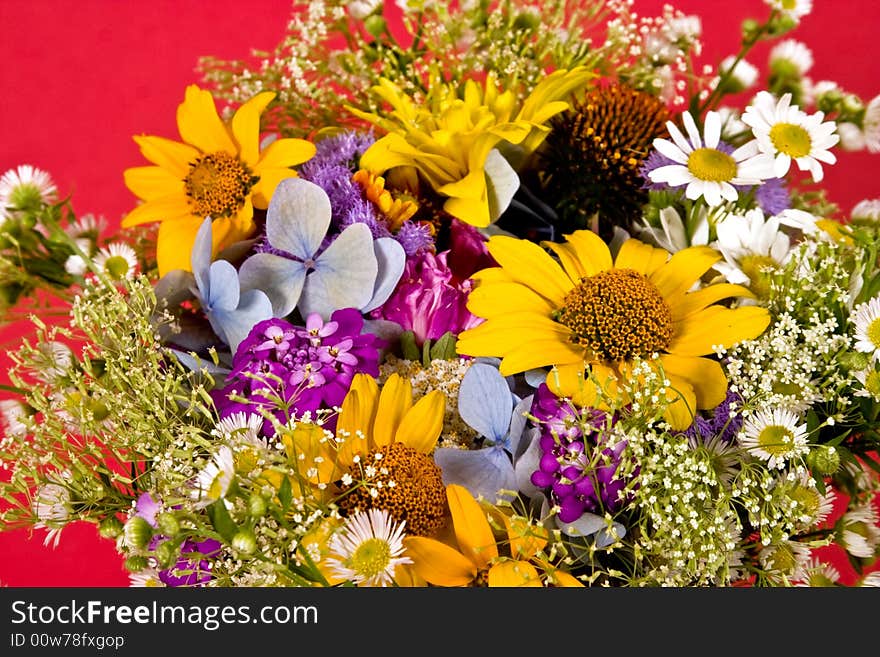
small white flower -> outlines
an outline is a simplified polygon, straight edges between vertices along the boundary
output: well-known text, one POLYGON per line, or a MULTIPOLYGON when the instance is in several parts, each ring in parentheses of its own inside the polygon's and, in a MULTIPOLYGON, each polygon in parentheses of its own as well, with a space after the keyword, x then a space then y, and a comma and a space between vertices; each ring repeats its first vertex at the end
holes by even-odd
POLYGON ((81 238, 87 240, 93 244, 97 242, 107 227, 107 220, 103 217, 97 217, 92 214, 85 214, 78 218, 71 224, 65 228, 65 233, 71 237, 77 239, 81 238))
POLYGON ((237 412, 219 420, 212 434, 233 444, 239 444, 264 449, 268 446, 266 439, 261 436, 264 419, 261 415, 254 413, 237 412))
POLYGON ((812 10, 812 0, 764 0, 769 6, 782 12, 792 18, 798 20, 809 14, 812 10))
POLYGON ((738 109, 727 106, 721 106, 717 110, 721 119, 722 125, 722 139, 728 141, 750 130, 741 120, 741 113, 738 109))
POLYGON ((865 302, 861 303, 853 309, 852 321, 854 325, 855 349, 860 352, 870 354, 875 361, 880 359, 880 294, 865 302))
POLYGON ((681 217, 674 207, 669 206, 660 210, 659 215, 661 224, 659 227, 650 225, 646 223, 636 229, 641 239, 648 241, 671 253, 679 251, 693 245, 708 245, 709 233, 709 214, 705 206, 701 206, 695 210, 697 213, 692 235, 688 235, 688 231, 681 217))
POLYGON ((875 571, 866 575, 860 582, 860 586, 865 587, 880 587, 880 571, 875 571))
POLYGON ((214 457, 197 476, 193 497, 206 505, 225 497, 229 490, 235 473, 235 465, 232 450, 228 446, 222 445, 214 457))
POLYGON ((701 18, 697 15, 683 15, 674 17, 667 21, 664 27, 664 31, 668 39, 673 42, 683 42, 687 44, 692 42, 701 36, 702 32, 701 18))
POLYGON ((767 158, 758 154, 757 141, 751 141, 729 154, 718 148, 721 134, 721 117, 716 111, 709 111, 706 117, 704 131, 702 138, 691 113, 683 112, 682 119, 688 135, 688 140, 671 120, 666 124, 673 141, 657 138, 652 144, 661 154, 674 161, 672 165, 662 166, 647 173, 653 182, 667 184, 673 187, 686 186, 685 196, 693 201, 703 196, 709 206, 718 206, 725 200, 736 201, 738 197, 735 185, 756 185, 765 179, 773 177, 771 161, 767 158))
POLYGON ((825 174, 820 163, 835 164, 836 158, 828 149, 837 144, 840 138, 835 132, 837 126, 833 121, 823 122, 824 115, 821 111, 811 115, 804 113, 796 106, 791 105, 791 93, 784 94, 778 101, 769 92, 761 91, 747 108, 742 117, 743 122, 751 127, 761 152, 774 158, 774 177, 783 177, 788 173, 793 159, 801 171, 810 171, 814 182, 820 182, 825 174))
POLYGON ((845 550, 850 554, 856 557, 866 559, 873 558, 880 542, 880 518, 871 503, 856 507, 844 514, 840 521, 840 539, 845 550))
POLYGON ((393 583, 396 568, 400 565, 412 563, 411 559, 404 555, 405 548, 403 542, 405 522, 397 523, 391 518, 387 510, 371 509, 365 512, 359 512, 347 519, 342 527, 332 537, 329 544, 331 554, 327 561, 337 576, 364 586, 387 586, 393 583))
POLYGON ((806 45, 794 39, 787 39, 779 43, 769 52, 769 64, 772 69, 787 73, 794 71, 800 78, 812 68, 814 61, 812 53, 806 45))
POLYGON ((54 202, 58 190, 48 173, 28 164, 6 171, 0 179, 0 217, 8 217, 21 209, 34 209, 41 204, 54 202))
POLYGON ((88 269, 86 261, 80 256, 75 254, 70 256, 66 259, 64 267, 66 272, 74 276, 84 276, 88 269))
POLYGON ((136 588, 145 587, 165 587, 165 585, 159 578, 159 572, 154 568, 147 568, 141 571, 129 574, 130 587, 136 588))
POLYGON ((719 73, 730 71, 729 76, 736 82, 739 89, 744 90, 751 88, 756 84, 759 76, 759 71, 755 66, 741 58, 737 63, 735 56, 727 56, 719 65, 719 73))
POLYGON ((840 579, 839 571, 832 565, 821 561, 814 557, 805 565, 804 570, 803 577, 795 582, 795 586, 802 587, 832 587, 837 585, 840 579))
POLYGON ((28 409, 22 402, 11 399, 4 399, 0 401, 0 430, 0 434, 12 437, 19 438, 24 437, 27 433, 27 427, 24 421, 29 415, 28 409))
POLYGON ((799 416, 790 410, 778 408, 774 409, 759 409, 746 418, 740 433, 740 444, 756 457, 768 462, 768 467, 781 469, 785 467, 786 461, 799 456, 805 456, 809 451, 806 424, 800 422, 799 416))
POLYGON ((107 274, 110 278, 115 280, 130 279, 134 277, 138 264, 137 254, 131 246, 120 242, 113 242, 102 248, 94 258, 94 263, 97 268, 107 274))
POLYGON ((376 9, 382 4, 381 0, 351 0, 346 6, 351 16, 357 20, 363 20, 375 12, 376 9))
POLYGON ((48 530, 43 545, 57 547, 62 529, 68 522, 71 510, 70 505, 71 500, 70 493, 67 487, 54 483, 47 483, 38 487, 32 503, 33 511, 38 520, 33 527, 48 530))
POLYGON ((880 222, 880 198, 864 199, 858 202, 853 208, 850 214, 851 220, 855 221, 859 220, 867 222, 880 222))
POLYGON ((764 547, 759 553, 759 559, 761 564, 771 578, 776 581, 793 580, 802 580, 806 576, 811 556, 811 548, 806 544, 798 541, 784 540, 764 547))
POLYGON ((765 219, 763 211, 759 208, 755 208, 744 214, 728 214, 716 223, 717 240, 711 245, 723 254, 724 260, 712 266, 731 283, 745 285, 753 285, 758 283, 766 269, 775 269, 785 264, 791 255, 791 244, 789 236, 779 229, 780 221, 776 216, 765 219))
POLYGON ((806 235, 814 235, 821 232, 817 225, 818 217, 808 212, 799 209, 789 208, 776 215, 775 215, 780 225, 795 229, 806 235))
POLYGON ((866 150, 872 153, 880 152, 880 95, 870 100, 865 109, 861 127, 855 123, 849 122, 843 122, 838 125, 841 148, 848 151, 855 151, 866 150))

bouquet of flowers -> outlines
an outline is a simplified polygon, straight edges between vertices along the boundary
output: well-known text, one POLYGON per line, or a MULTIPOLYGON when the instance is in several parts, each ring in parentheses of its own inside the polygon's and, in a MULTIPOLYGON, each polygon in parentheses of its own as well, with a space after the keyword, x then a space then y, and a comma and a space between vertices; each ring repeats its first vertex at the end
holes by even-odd
POLYGON ((818 186, 841 150, 880 151, 880 103, 806 76, 812 53, 790 34, 811 10, 811 0, 768 0, 765 17, 743 21, 741 52, 699 72, 700 19, 667 7, 660 17, 639 17, 631 0, 460 2, 329 0, 296 6, 283 43, 254 62, 202 60, 203 84, 186 87, 177 111, 178 136, 140 135, 133 138, 146 163, 123 172, 133 203, 118 232, 73 210, 46 172, 22 164, 0 180, 0 300, 7 318, 28 314, 35 327, 16 352, 0 408, 1 526, 39 528, 55 543, 70 521, 93 521, 123 556, 135 586, 835 586, 841 578, 824 547, 845 552, 861 585, 880 585, 875 569, 880 550, 880 433, 880 200, 866 199, 845 217, 818 186), (774 41, 764 90, 748 54, 765 41, 774 41), (725 104, 748 90, 745 105, 725 104))

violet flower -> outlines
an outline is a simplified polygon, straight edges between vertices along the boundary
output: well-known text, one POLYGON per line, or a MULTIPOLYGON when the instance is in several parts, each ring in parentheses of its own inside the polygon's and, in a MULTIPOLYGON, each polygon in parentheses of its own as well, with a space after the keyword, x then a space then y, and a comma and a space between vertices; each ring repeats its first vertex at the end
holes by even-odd
MULTIPOLYGON (((348 308, 335 311, 326 322, 316 312, 308 316, 304 327, 295 326, 282 319, 271 319, 258 323, 241 343, 233 359, 233 368, 227 377, 225 388, 212 393, 222 418, 237 412, 258 413, 262 409, 273 411, 283 424, 289 419, 282 409, 277 408, 272 396, 277 396, 290 406, 290 413, 296 415, 339 406, 347 393, 356 372, 378 376, 379 349, 384 346, 383 341, 371 333, 361 333, 365 320, 357 309, 348 308), (249 401, 242 402, 229 399, 233 395, 244 397, 249 401)), ((263 435, 273 435, 271 422, 264 422, 263 435)))
POLYGON ((419 346, 427 340, 437 340, 449 331, 456 335, 479 324, 482 320, 469 312, 466 305, 473 283, 470 279, 457 282, 447 264, 448 250, 436 255, 426 251, 407 260, 403 273, 395 290, 384 304, 370 313, 372 318, 392 321, 400 325, 404 331, 412 331, 419 346))

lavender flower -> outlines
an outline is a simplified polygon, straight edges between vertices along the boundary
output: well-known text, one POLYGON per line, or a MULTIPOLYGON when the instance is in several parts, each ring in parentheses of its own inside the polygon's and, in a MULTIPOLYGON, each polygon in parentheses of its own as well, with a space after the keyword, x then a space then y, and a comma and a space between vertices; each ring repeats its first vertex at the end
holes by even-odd
POLYGON ((709 442, 712 438, 717 437, 727 444, 731 443, 739 432, 743 423, 743 418, 741 414, 731 415, 732 407, 741 407, 743 399, 738 393, 728 389, 725 399, 711 411, 709 417, 697 416, 691 426, 683 434, 689 438, 692 444, 698 442, 709 442))
MULTIPOLYGON (((308 316, 304 327, 297 327, 282 319, 271 319, 258 323, 241 343, 234 357, 232 370, 227 378, 225 388, 212 394, 222 418, 237 412, 258 413, 262 409, 273 411, 282 423, 288 419, 274 399, 275 395, 290 405, 290 413, 298 415, 340 405, 348 391, 354 374, 363 372, 378 377, 379 350, 384 343, 372 333, 361 334, 364 318, 355 308, 337 310, 326 323, 316 312, 308 316), (248 402, 232 401, 231 395, 246 397, 248 402)), ((263 434, 273 434, 271 423, 264 421, 263 434)))

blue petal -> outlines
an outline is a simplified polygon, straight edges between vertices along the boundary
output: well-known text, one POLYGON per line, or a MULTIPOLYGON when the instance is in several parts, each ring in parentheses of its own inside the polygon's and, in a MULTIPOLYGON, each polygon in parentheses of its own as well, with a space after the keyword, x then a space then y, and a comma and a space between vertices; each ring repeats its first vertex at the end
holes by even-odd
POLYGON ((524 379, 529 386, 537 389, 540 385, 546 381, 547 369, 545 368, 536 368, 528 370, 524 373, 524 379))
POLYGON ((235 353, 240 343, 258 322, 272 318, 272 305, 269 299, 261 290, 251 290, 242 294, 239 306, 233 310, 223 310, 208 315, 212 325, 218 334, 230 348, 231 352, 235 353))
POLYGON ((210 217, 204 220, 197 233, 191 253, 191 265, 196 284, 203 298, 210 297, 209 279, 209 269, 211 264, 213 248, 212 241, 212 223, 210 217))
POLYGON ((247 259, 241 266, 239 276, 242 291, 255 289, 263 291, 271 301, 274 317, 285 317, 295 308, 300 298, 306 274, 306 269, 303 263, 269 253, 258 253, 247 259))
POLYGON ((234 310, 239 304, 240 289, 238 273, 232 264, 224 260, 218 260, 211 264, 208 273, 208 288, 209 292, 207 298, 203 297, 202 301, 207 312, 212 312, 218 310, 234 310))
POLYGON ((533 497, 539 493, 539 489, 531 483, 531 476, 539 467, 543 452, 540 445, 540 429, 532 428, 523 435, 520 446, 524 446, 524 452, 514 459, 514 466, 516 478, 516 489, 529 497, 533 497))
POLYGON ((406 259, 405 251, 398 241, 392 238, 380 238, 374 241, 374 249, 378 267, 377 275, 372 298, 361 310, 365 313, 381 306, 390 296, 396 287, 404 270, 406 259))
POLYGON ((478 450, 466 450, 454 448, 437 448, 434 453, 435 463, 441 468, 444 485, 457 484, 463 486, 476 498, 482 497, 488 501, 493 503, 502 499, 512 499, 509 492, 501 493, 501 491, 516 491, 516 480, 512 463, 504 450, 490 447, 478 450))
POLYGON ((267 239, 272 246, 305 260, 312 258, 320 246, 330 226, 332 210, 328 196, 322 188, 315 184, 297 177, 281 180, 275 189, 267 211, 266 226, 267 239))
POLYGON ((520 441, 526 426, 527 420, 526 415, 530 410, 532 404, 533 394, 517 402, 514 408, 510 422, 510 427, 508 433, 508 446, 510 453, 516 456, 525 448, 520 449, 520 441))
POLYGON ((577 520, 569 523, 563 523, 556 517, 556 523, 565 535, 578 537, 579 536, 588 536, 596 533, 606 528, 606 521, 602 517, 592 513, 586 512, 577 520))
POLYGON ((345 308, 362 308, 372 297, 378 266, 373 248, 373 239, 369 227, 362 223, 355 223, 346 228, 315 261, 315 270, 307 275, 298 306, 303 318, 316 311, 326 321, 334 311, 345 308))
POLYGON ((495 442, 502 441, 506 436, 510 425, 513 399, 510 389, 504 378, 496 368, 490 365, 478 362, 472 365, 463 377, 458 396, 458 407, 460 416, 467 424, 481 435, 495 442))

